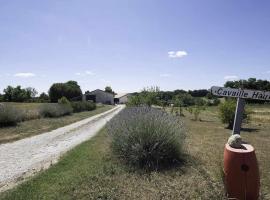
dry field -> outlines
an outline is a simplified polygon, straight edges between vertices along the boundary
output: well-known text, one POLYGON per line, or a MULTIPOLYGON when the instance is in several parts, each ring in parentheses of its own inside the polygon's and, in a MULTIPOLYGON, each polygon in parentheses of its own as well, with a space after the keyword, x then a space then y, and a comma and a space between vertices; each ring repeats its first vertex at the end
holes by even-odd
MULTIPOLYGON (((185 110, 183 120, 185 121, 187 132, 187 139, 185 164, 176 168, 159 172, 154 172, 148 173, 135 171, 125 166, 116 159, 111 152, 110 145, 110 139, 106 133, 106 128, 102 131, 93 139, 84 143, 71 151, 64 156, 59 163, 16 188, 10 191, 3 193, 0 199, 226 199, 224 192, 222 166, 224 145, 231 133, 219 120, 217 107, 210 107, 201 113, 200 117, 201 121, 194 121, 192 115, 185 110)), ((244 125, 244 128, 241 134, 245 141, 249 142, 255 147, 260 169, 261 179, 261 199, 270 199, 270 123, 268 114, 263 114, 264 120, 259 120, 253 116, 261 115, 257 113, 269 111, 270 107, 268 104, 264 106, 249 106, 253 111, 250 122, 244 125)))

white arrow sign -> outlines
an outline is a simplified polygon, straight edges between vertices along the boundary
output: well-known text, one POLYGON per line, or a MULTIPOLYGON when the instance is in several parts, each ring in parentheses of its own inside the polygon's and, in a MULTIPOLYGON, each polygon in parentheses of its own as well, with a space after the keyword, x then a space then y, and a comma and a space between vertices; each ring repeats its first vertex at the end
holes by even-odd
POLYGON ((214 95, 218 96, 231 97, 241 98, 248 99, 265 100, 270 100, 270 92, 268 91, 249 90, 243 89, 238 89, 228 88, 213 86, 211 89, 211 93, 214 95))

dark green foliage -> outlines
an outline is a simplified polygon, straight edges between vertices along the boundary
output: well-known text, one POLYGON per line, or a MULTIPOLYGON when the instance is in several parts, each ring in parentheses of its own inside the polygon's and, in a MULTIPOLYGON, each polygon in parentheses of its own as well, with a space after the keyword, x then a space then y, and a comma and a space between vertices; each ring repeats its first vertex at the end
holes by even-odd
POLYGON ((20 111, 13 107, 9 105, 5 104, 0 104, 0 127, 4 126, 8 126, 15 125, 22 120, 22 115, 20 111))
POLYGON ((53 104, 52 103, 50 104, 46 104, 42 105, 40 109, 40 113, 42 117, 60 117, 65 115, 69 115, 72 114, 73 110, 71 106, 72 105, 66 104, 61 104, 57 103, 53 104))
POLYGON ((81 98, 82 96, 82 92, 80 88, 80 87, 76 81, 69 81, 65 83, 55 83, 51 86, 49 90, 49 94, 51 102, 57 102, 61 97, 65 97, 69 100, 71 101, 72 100, 75 98, 81 98))
POLYGON ((9 86, 5 89, 4 88, 4 93, 3 100, 9 102, 24 102, 29 101, 35 97, 37 93, 37 91, 33 88, 29 87, 24 89, 19 86, 15 87, 9 86))
POLYGON ((46 103, 44 102, 49 102, 50 100, 49 95, 47 95, 47 94, 43 92, 44 93, 41 93, 38 100, 41 102, 46 103))
POLYGON ((63 97, 65 96, 61 97, 58 101, 59 104, 68 105, 70 105, 70 101, 65 97, 63 97))
POLYGON ((202 89, 198 90, 188 91, 189 94, 193 97, 203 97, 207 96, 207 94, 211 93, 207 90, 205 89, 202 89))
POLYGON ((71 102, 71 105, 73 109, 73 113, 74 112, 90 111, 96 109, 96 104, 92 102, 86 101, 82 102, 71 102))
POLYGON ((198 106, 205 106, 207 103, 207 101, 202 98, 198 97, 194 99, 195 105, 198 106))
MULTIPOLYGON (((225 83, 224 87, 237 88, 249 89, 258 90, 270 91, 270 81, 266 80, 264 80, 253 78, 249 78, 248 80, 244 80, 228 81, 225 83)), ((265 103, 265 101, 257 100, 248 99, 247 102, 252 103, 265 103)))
POLYGON ((116 94, 112 89, 110 86, 106 86, 105 88, 105 92, 111 93, 112 94, 116 94))
MULTIPOLYGON (((228 99, 228 100, 221 104, 220 103, 219 111, 219 115, 221 119, 222 123, 227 124, 228 124, 227 128, 232 129, 233 127, 235 114, 236 106, 236 100, 232 99, 228 99)), ((245 111, 243 117, 243 119, 247 119, 248 117, 248 112, 245 111)))
POLYGON ((158 97, 159 92, 159 88, 157 87, 151 87, 149 88, 144 88, 142 92, 137 94, 138 95, 134 95, 130 97, 129 96, 128 104, 126 105, 130 106, 134 106, 145 105, 149 106, 154 105, 161 105, 160 101, 158 97))
POLYGON ((122 111, 114 118, 110 121, 107 127, 109 133, 112 137, 112 147, 114 152, 127 163, 133 166, 150 170, 154 170, 170 166, 181 161, 181 157, 183 150, 183 145, 185 137, 185 132, 181 121, 176 117, 161 110, 149 107, 128 107, 122 111))

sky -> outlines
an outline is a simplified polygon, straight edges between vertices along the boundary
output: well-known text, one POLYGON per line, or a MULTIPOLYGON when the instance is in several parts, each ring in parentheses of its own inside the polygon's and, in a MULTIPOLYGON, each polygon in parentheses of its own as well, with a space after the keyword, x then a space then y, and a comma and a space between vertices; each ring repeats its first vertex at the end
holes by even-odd
POLYGON ((207 89, 214 85, 221 86, 228 80, 245 79, 251 77, 270 80, 270 0, 264 0, 122 0, 47 0, 43 1, 29 0, 14 0, 10 1, 0 0, 0 92, 9 85, 36 88, 39 93, 46 92, 53 83, 74 80, 78 82, 83 91, 98 89, 104 89, 108 84, 118 93, 139 91, 145 87, 154 86, 159 86, 161 90, 190 89, 207 89))

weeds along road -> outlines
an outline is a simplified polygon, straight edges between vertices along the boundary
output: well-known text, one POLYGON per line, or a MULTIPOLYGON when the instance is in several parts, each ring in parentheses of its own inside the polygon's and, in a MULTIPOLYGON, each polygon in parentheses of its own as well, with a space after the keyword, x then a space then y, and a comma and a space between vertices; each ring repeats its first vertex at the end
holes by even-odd
POLYGON ((26 178, 43 169, 47 168, 58 160, 61 155, 81 143, 91 138, 112 118, 121 110, 125 107, 122 104, 108 111, 69 125, 52 131, 28 138, 23 139, 15 142, 0 145, 0 191, 3 191, 12 187, 26 178))

